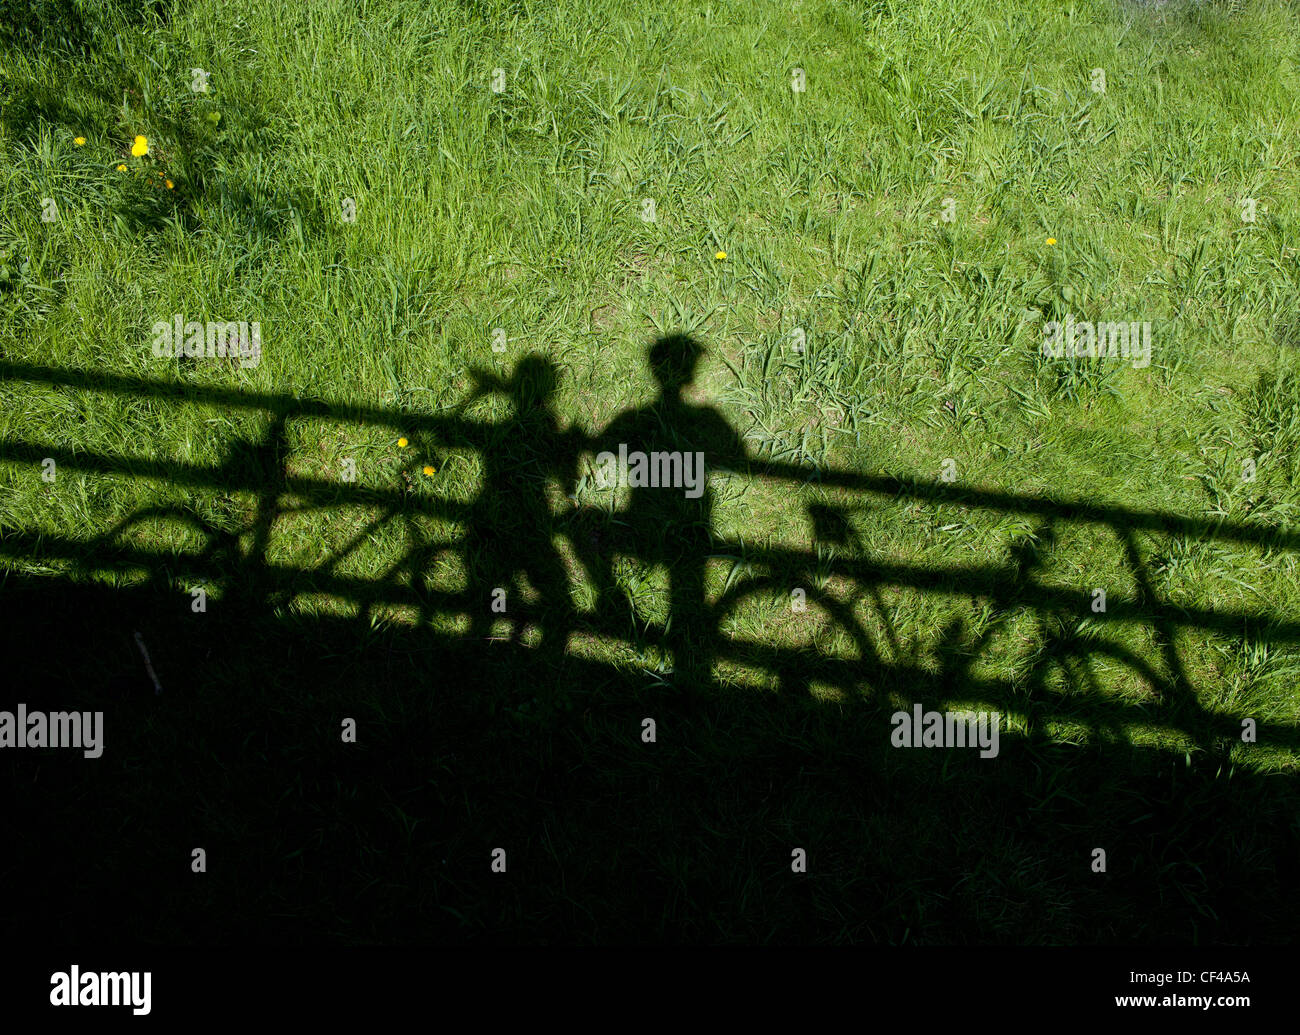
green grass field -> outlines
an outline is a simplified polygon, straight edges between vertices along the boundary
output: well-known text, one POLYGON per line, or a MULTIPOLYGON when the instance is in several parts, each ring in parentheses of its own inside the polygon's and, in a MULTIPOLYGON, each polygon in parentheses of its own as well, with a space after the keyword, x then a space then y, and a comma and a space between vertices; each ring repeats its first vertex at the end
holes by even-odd
POLYGON ((4 879, 79 890, 42 921, 56 936, 102 931, 147 940, 954 943, 1274 943, 1293 939, 1300 871, 1300 221, 1300 9, 1294 4, 888 0, 716 3, 131 0, 0 1, 0 615, 9 632, 1 706, 108 708, 104 759, 10 752, 4 879), (594 456, 626 427, 732 443, 695 517, 597 484, 594 456), (889 715, 917 704, 1001 714, 1001 755, 893 749, 889 715), (1043 354, 1044 326, 1067 321, 1150 324, 1150 360, 1043 354), (258 324, 258 360, 155 356, 156 323, 258 324), (649 350, 682 334, 704 351, 679 401, 660 401, 649 350), (140 632, 165 692, 155 695, 133 634, 140 632), (207 849, 209 872, 191 873, 192 847, 207 849))

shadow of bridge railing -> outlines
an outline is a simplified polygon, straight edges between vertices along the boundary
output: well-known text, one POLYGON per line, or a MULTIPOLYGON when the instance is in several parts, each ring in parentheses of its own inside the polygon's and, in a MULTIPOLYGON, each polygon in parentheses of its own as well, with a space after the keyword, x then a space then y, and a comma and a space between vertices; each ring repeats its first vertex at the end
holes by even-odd
MULTIPOLYGON (((668 622, 639 620, 632 635, 628 615, 606 601, 596 609, 551 620, 550 649, 575 650, 582 636, 678 654, 697 648, 704 657, 768 673, 785 691, 806 690, 813 678, 852 690, 868 689, 914 700, 972 702, 1037 721, 1093 719, 1111 729, 1169 729, 1200 745, 1237 740, 1246 715, 1204 708, 1184 671, 1175 640, 1186 629, 1280 645, 1300 644, 1300 618, 1262 610, 1182 605, 1158 594, 1134 537, 1146 533, 1222 542, 1281 552, 1300 549, 1300 532, 1071 499, 1042 497, 745 458, 746 476, 791 488, 814 486, 882 501, 947 505, 1036 518, 1047 541, 1059 522, 1099 526, 1120 545, 1136 591, 1110 594, 1104 614, 1091 612, 1092 590, 1035 579, 1042 558, 1012 543, 1008 560, 985 564, 919 565, 871 555, 867 549, 808 550, 709 538, 708 556, 731 559, 737 572, 688 640, 671 627, 696 617, 674 613, 668 622), (810 589, 808 599, 853 645, 853 654, 834 656, 807 647, 721 630, 738 610, 831 579, 850 585, 857 601, 873 601, 885 637, 869 634, 852 602, 810 589), (998 618, 973 640, 957 628, 933 658, 905 657, 894 640, 880 592, 891 589, 990 601, 998 618), (1037 660, 1007 677, 980 674, 979 653, 1013 613, 1083 617, 1119 627, 1136 622, 1154 631, 1160 663, 1119 641, 1054 635, 1040 620, 1037 660), (1069 673, 1071 664, 1097 657, 1124 667, 1151 692, 1145 701, 1117 700, 1095 681, 1081 696, 1044 692, 1047 670, 1069 673)), ((357 603, 364 621, 378 605, 413 607, 424 625, 484 614, 483 587, 437 588, 424 575, 439 552, 463 552, 463 541, 418 542, 402 560, 374 579, 335 571, 339 557, 385 523, 418 515, 455 523, 470 533, 482 516, 476 505, 431 494, 284 473, 285 434, 290 421, 316 419, 384 428, 483 453, 499 445, 482 425, 457 414, 433 414, 113 374, 0 361, 0 380, 253 412, 268 418, 266 437, 217 465, 183 463, 126 447, 110 452, 55 445, 33 436, 0 441, 0 461, 37 468, 51 458, 61 471, 146 480, 202 491, 248 494, 258 500, 254 526, 236 533, 204 527, 208 547, 189 553, 122 541, 132 525, 151 517, 172 517, 203 526, 194 513, 170 507, 145 508, 99 534, 79 536, 35 527, 0 530, 0 559, 7 565, 60 562, 60 579, 94 579, 104 573, 142 572, 160 583, 230 583, 246 616, 287 606, 301 592, 357 603), (269 558, 270 529, 279 516, 359 508, 374 515, 346 548, 312 569, 269 558), (253 536, 248 550, 237 544, 246 532, 253 536)), ((1258 738, 1290 752, 1300 747, 1300 724, 1283 722, 1259 723, 1258 738)), ((812 518, 841 519, 833 506, 809 507, 812 518)), ((637 557, 635 534, 612 549, 637 557)), ((599 444, 577 437, 576 452, 599 444)), ((578 550, 591 576, 591 551, 578 550)))

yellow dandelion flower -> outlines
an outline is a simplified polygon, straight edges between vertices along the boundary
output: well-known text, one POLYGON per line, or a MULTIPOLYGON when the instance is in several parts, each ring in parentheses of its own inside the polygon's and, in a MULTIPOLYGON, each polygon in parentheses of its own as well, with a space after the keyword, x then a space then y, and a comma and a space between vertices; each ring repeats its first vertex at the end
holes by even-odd
POLYGON ((423 466, 423 474, 428 477, 432 477, 434 475, 435 471, 434 467, 427 465, 423 466))
POLYGON ((715 253, 715 259, 719 260, 723 260, 727 258, 725 251, 720 250, 715 253))
POLYGON ((166 188, 170 190, 174 188, 173 180, 167 179, 165 182, 166 188))
POLYGON ((119 164, 116 168, 118 172, 123 172, 127 171, 127 167, 123 164, 119 164))
POLYGON ((136 157, 141 157, 148 153, 149 145, 146 137, 141 135, 137 135, 134 140, 131 150, 132 155, 136 157))
POLYGON ((79 136, 74 139, 74 144, 79 147, 84 145, 86 142, 86 138, 79 136))
POLYGON ((1052 246, 1056 245, 1057 241, 1055 238, 1048 237, 1046 241, 1047 246, 1052 246))
POLYGON ((408 444, 408 439, 404 437, 400 437, 397 444, 401 448, 406 448, 408 444))

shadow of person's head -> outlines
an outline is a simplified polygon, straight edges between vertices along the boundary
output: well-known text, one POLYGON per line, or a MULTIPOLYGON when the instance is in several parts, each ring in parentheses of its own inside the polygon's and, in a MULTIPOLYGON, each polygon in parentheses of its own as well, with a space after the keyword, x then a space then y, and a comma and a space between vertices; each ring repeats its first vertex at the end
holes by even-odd
POLYGON ((692 382, 700 358, 705 350, 695 339, 683 334, 674 334, 656 339, 649 352, 649 363, 652 371, 661 388, 663 396, 667 398, 679 397, 683 389, 692 382))
POLYGON ((520 360, 506 386, 519 412, 547 405, 555 394, 559 381, 559 368, 552 360, 534 352, 520 360))

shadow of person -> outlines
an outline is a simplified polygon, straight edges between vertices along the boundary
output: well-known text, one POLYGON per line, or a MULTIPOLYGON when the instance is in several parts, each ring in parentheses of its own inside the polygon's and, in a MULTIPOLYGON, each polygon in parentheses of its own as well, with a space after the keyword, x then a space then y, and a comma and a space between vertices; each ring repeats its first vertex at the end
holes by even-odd
POLYGON ((674 684, 683 688, 709 684, 717 634, 716 619, 705 599, 705 569, 712 542, 712 494, 707 483, 707 470, 742 465, 750 459, 741 439, 716 409, 687 402, 683 391, 691 384, 704 349, 694 338, 679 334, 658 338, 648 352, 648 362, 660 388, 658 397, 647 406, 620 414, 600 433, 596 461, 601 484, 625 486, 630 490, 628 506, 615 516, 614 523, 620 529, 610 551, 629 553, 647 564, 666 567, 669 583, 669 613, 662 644, 672 653, 674 684))
POLYGON ((466 567, 472 595, 481 597, 481 605, 471 609, 470 637, 488 639, 494 622, 503 617, 512 624, 511 641, 519 642, 524 627, 533 619, 541 635, 537 650, 555 656, 564 654, 572 624, 573 606, 567 574, 553 540, 555 522, 547 492, 548 481, 556 478, 566 494, 571 492, 580 434, 561 430, 552 402, 558 383, 558 368, 551 360, 533 354, 521 360, 508 380, 477 369, 471 371, 478 385, 466 403, 493 391, 505 394, 511 399, 513 414, 502 422, 467 425, 473 431, 447 436, 449 444, 468 446, 480 452, 483 473, 480 491, 471 505, 464 540, 466 567), (536 598, 525 602, 521 575, 536 598))
POLYGON ((217 474, 217 480, 228 485, 246 484, 256 486, 257 498, 255 516, 243 534, 248 535, 248 546, 241 549, 240 535, 217 533, 211 537, 202 557, 222 556, 236 569, 226 588, 225 606, 219 609, 224 621, 239 622, 244 628, 261 631, 269 628, 276 610, 292 597, 291 580, 275 577, 267 566, 274 528, 282 513, 282 501, 287 489, 286 464, 289 452, 286 415, 279 413, 274 416, 261 441, 240 438, 233 441, 217 474))

